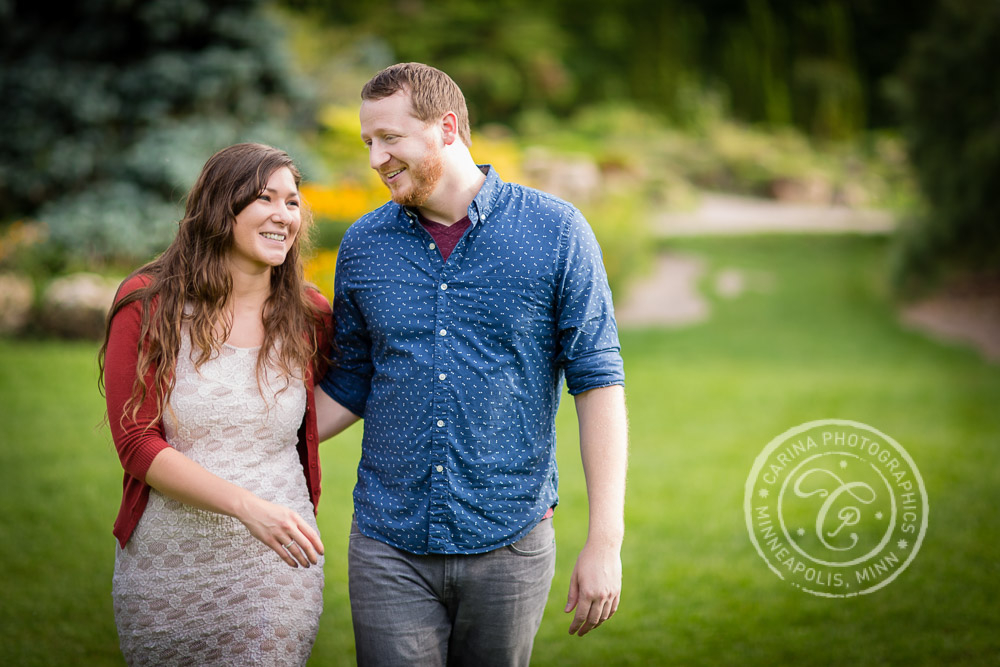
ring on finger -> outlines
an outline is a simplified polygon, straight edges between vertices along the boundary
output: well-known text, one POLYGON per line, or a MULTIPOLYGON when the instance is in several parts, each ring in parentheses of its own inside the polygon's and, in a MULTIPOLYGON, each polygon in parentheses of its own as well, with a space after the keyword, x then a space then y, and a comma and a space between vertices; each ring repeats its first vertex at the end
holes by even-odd
POLYGON ((284 549, 288 550, 286 549, 288 549, 293 545, 295 544, 295 541, 293 540, 288 543, 289 544, 281 545, 284 549))

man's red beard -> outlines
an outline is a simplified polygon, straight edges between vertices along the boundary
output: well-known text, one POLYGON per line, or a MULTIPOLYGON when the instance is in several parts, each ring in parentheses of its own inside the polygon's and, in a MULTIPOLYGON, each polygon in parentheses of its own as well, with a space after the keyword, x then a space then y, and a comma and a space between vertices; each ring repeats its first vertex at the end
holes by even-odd
POLYGON ((390 189, 393 201, 401 206, 414 207, 420 207, 425 203, 434 190, 443 175, 444 167, 444 161, 439 151, 433 151, 418 165, 407 167, 411 186, 404 192, 398 193, 390 189))

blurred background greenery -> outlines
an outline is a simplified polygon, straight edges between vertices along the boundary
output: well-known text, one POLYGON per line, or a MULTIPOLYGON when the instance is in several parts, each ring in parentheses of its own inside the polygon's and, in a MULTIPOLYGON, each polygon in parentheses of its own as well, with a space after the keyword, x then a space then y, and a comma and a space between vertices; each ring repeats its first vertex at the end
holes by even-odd
MULTIPOLYGON (((451 73, 468 97, 473 126, 473 155, 506 178, 561 194, 583 209, 601 242, 617 305, 628 298, 663 255, 699 256, 705 264, 694 287, 706 295, 711 318, 687 327, 623 326, 632 434, 625 601, 617 620, 580 642, 566 638, 560 600, 587 520, 570 400, 559 415, 561 477, 560 548, 557 576, 536 651, 536 664, 996 664, 1000 651, 996 637, 1000 484, 1000 373, 972 352, 931 343, 899 325, 900 306, 945 287, 998 290, 1000 261, 1000 4, 991 0, 915 0, 903 6, 871 0, 575 0, 368 0, 80 0, 56 10, 44 3, 0 0, 0 92, 0 535, 0 664, 120 664, 110 606, 111 527, 121 475, 101 420, 94 361, 108 289, 170 242, 189 187, 212 152, 237 141, 264 141, 288 150, 305 172, 304 192, 317 220, 307 272, 330 297, 338 243, 348 224, 387 199, 359 141, 359 88, 377 69, 405 59, 426 62, 451 73), (932 509, 926 552, 887 590, 839 605, 806 596, 776 579, 753 552, 741 518, 742 483, 764 443, 797 423, 827 417, 864 420, 902 442, 926 475, 932 509), (887 236, 820 235, 725 239, 663 238, 662 215, 697 211, 711 192, 827 210, 886 212, 898 223, 887 236), (737 299, 720 287, 736 267, 747 281, 737 299), (70 319, 72 298, 89 303, 96 317, 70 319), (66 280, 83 274, 93 279, 67 297, 66 280)), ((326 606, 313 664, 353 663, 344 556, 360 427, 324 446, 324 496, 319 519, 328 548, 326 606)))
POLYGON ((37 283, 74 269, 123 270, 154 255, 170 240, 186 191, 209 154, 237 140, 258 140, 284 147, 303 165, 318 222, 317 247, 333 252, 345 225, 385 198, 359 147, 357 119, 358 88, 375 70, 397 61, 420 60, 449 71, 466 93, 476 134, 475 155, 502 168, 501 175, 568 195, 588 213, 605 247, 614 287, 625 289, 645 250, 643 222, 652 210, 692 208, 704 189, 894 210, 907 221, 899 235, 896 285, 916 290, 941 267, 951 271, 994 266, 1000 244, 994 212, 1000 177, 996 95, 997 4, 970 0, 914 0, 904 9, 870 0, 713 0, 529 1, 377 0, 361 3, 326 0, 83 0, 54 13, 41 3, 0 1, 4 27, 0 151, 0 268, 31 274, 37 283))

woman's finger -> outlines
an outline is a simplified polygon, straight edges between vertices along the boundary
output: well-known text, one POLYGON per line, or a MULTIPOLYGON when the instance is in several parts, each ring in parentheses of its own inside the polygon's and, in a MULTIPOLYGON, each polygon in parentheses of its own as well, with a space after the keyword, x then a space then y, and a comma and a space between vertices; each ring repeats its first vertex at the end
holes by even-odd
POLYGON ((276 539, 274 545, 269 545, 281 558, 285 563, 294 568, 298 567, 298 563, 289 550, 294 544, 294 540, 289 540, 284 544, 276 539))
POLYGON ((323 546, 317 533, 296 514, 295 519, 297 524, 294 529, 290 530, 290 543, 284 548, 302 565, 307 568, 312 564, 317 564, 322 553, 323 546))
POLYGON ((292 556, 296 563, 306 568, 311 567, 311 561, 307 554, 299 545, 296 541, 293 540, 289 545, 283 547, 288 554, 292 556))
POLYGON ((300 523, 299 528, 307 542, 302 545, 311 551, 310 556, 313 563, 318 562, 318 558, 324 554, 325 548, 317 531, 299 518, 300 523))

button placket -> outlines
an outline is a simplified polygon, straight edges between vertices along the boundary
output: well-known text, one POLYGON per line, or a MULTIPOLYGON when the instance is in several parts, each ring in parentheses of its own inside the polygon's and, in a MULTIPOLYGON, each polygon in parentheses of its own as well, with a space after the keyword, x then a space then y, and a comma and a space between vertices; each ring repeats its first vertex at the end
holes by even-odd
POLYGON ((433 244, 429 244, 437 255, 441 268, 433 278, 434 284, 435 317, 433 365, 430 371, 439 381, 434 383, 431 418, 432 422, 430 456, 431 483, 430 506, 430 540, 443 539, 447 532, 445 525, 450 515, 450 492, 445 467, 448 461, 450 422, 448 393, 450 388, 440 381, 447 377, 446 371, 452 352, 450 339, 452 326, 450 302, 448 298, 448 280, 452 267, 442 261, 433 244))

